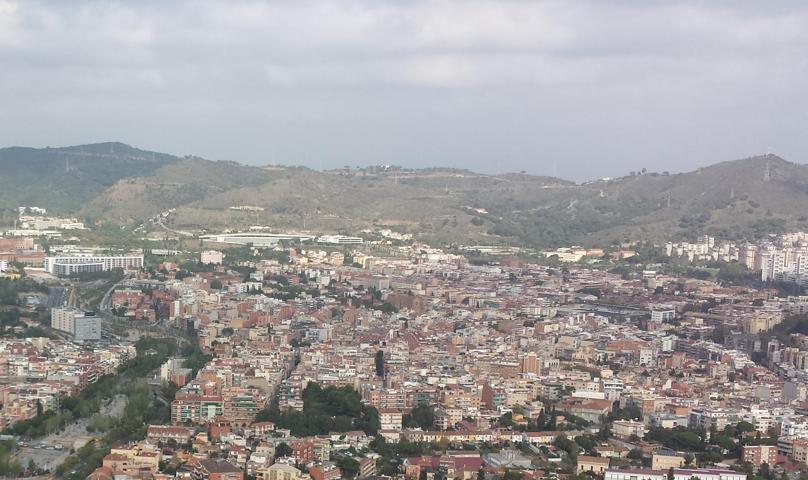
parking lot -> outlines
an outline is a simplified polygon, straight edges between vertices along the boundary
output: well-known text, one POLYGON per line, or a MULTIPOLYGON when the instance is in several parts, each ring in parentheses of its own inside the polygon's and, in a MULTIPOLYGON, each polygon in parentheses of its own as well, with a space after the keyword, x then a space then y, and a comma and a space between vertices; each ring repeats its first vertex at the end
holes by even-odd
MULTIPOLYGON (((67 426, 64 430, 30 442, 21 441, 16 456, 16 461, 25 468, 32 459, 38 468, 52 471, 64 461, 70 453, 92 440, 97 438, 96 434, 90 434, 86 431, 86 427, 93 417, 79 420, 67 426)), ((108 407, 102 410, 102 414, 117 416, 122 413, 126 403, 126 398, 122 395, 117 395, 108 407)))
POLYGON ((25 446, 20 445, 20 448, 17 454, 17 461, 26 468, 31 460, 40 468, 52 471, 63 462, 69 453, 69 448, 62 446, 58 447, 36 443, 31 445, 25 446))

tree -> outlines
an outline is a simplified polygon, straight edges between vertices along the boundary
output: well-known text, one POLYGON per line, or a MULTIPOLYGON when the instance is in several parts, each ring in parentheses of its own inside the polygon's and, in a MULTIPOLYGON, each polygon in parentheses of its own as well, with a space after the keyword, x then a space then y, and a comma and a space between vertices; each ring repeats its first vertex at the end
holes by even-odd
POLYGON ((686 467, 687 466, 691 466, 695 458, 693 454, 691 453, 687 453, 684 458, 686 467))
POLYGON ((681 427, 677 427, 673 429, 667 429, 659 427, 651 427, 646 435, 646 439, 658 442, 669 448, 676 450, 693 451, 699 452, 704 450, 704 445, 702 437, 698 432, 681 427))
POLYGON ((275 451, 275 458, 279 458, 288 457, 292 455, 293 451, 289 445, 284 442, 281 442, 276 446, 275 451))
POLYGON ((377 310, 389 314, 398 312, 398 309, 394 306, 388 302, 385 302, 381 304, 373 307, 374 310, 377 310))
POLYGON ((735 442, 730 436, 720 433, 716 433, 715 435, 711 435, 710 439, 712 444, 717 446, 725 450, 732 452, 737 448, 737 444, 735 442))
POLYGON ((633 403, 627 404, 625 408, 621 408, 616 402, 611 413, 607 416, 607 421, 622 420, 634 420, 642 418, 643 414, 641 408, 637 405, 633 403))
POLYGON ((597 434, 597 439, 601 441, 605 441, 611 438, 612 434, 611 425, 608 423, 604 423, 599 430, 597 434))
POLYGON ((579 289, 579 293, 583 293, 582 294, 594 296, 599 298, 603 296, 603 292, 598 288, 594 287, 586 287, 580 290, 579 289))
POLYGON ((353 458, 347 455, 338 457, 335 462, 342 472, 349 477, 355 476, 359 471, 359 462, 353 458))
POLYGON ((375 363, 376 375, 383 378, 385 369, 384 354, 383 350, 378 350, 375 355, 375 363))
POLYGON ((537 418, 535 423, 536 431, 541 431, 548 430, 547 426, 548 420, 547 416, 545 413, 544 409, 542 409, 537 418))
POLYGON ((577 444, 587 452, 592 452, 597 444, 596 440, 592 436, 586 435, 581 435, 575 438, 575 443, 577 444))
POLYGON ((760 476, 767 480, 771 480, 774 478, 769 465, 765 462, 759 466, 758 471, 759 476, 760 476))
POLYGON ((432 407, 428 405, 418 405, 413 408, 409 415, 406 416, 404 422, 408 428, 420 428, 424 430, 428 430, 432 428, 434 424, 434 411, 432 407))
POLYGON ((224 287, 223 286, 222 282, 218 279, 212 279, 210 283, 210 288, 216 290, 220 290, 224 287))
POLYGON ((523 478, 523 474, 519 471, 514 471, 506 468, 505 472, 502 478, 502 480, 520 480, 523 478))
POLYGON ((629 451, 627 455, 627 458, 637 461, 642 461, 644 454, 642 450, 638 448, 634 448, 629 451))
POLYGON ((700 465, 705 465, 718 463, 724 460, 723 455, 719 452, 717 448, 713 447, 706 450, 705 452, 699 453, 696 456, 700 465))
POLYGON ((445 452, 449 447, 451 443, 449 439, 445 437, 442 437, 436 444, 438 449, 445 452))
POLYGON ((369 435, 374 435, 380 427, 378 411, 373 407, 362 404, 360 394, 350 386, 337 387, 331 386, 323 388, 316 382, 309 382, 303 393, 303 412, 293 410, 281 412, 277 407, 277 401, 271 402, 268 408, 259 413, 258 418, 262 421, 268 420, 273 422, 281 428, 287 428, 291 430, 293 435, 300 436, 322 435, 331 432, 342 432, 360 429, 369 435))
POLYGON ((735 429, 739 436, 745 433, 753 432, 756 430, 753 424, 749 422, 745 421, 741 421, 736 424, 735 429))
POLYGON ((718 325, 720 326, 715 327, 711 335, 711 340, 715 343, 719 344, 723 344, 727 336, 731 333, 728 327, 722 325, 718 325))
POLYGON ((563 435, 559 435, 555 438, 554 445, 558 448, 565 451, 569 455, 570 459, 574 460, 577 458, 578 450, 578 445, 572 441, 562 434, 563 435))

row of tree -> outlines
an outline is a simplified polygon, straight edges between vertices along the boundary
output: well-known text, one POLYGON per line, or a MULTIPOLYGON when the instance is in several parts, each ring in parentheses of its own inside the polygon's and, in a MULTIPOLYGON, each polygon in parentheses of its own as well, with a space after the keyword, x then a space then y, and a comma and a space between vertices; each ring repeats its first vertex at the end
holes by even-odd
POLYGON ((76 396, 70 396, 62 398, 58 409, 45 411, 40 407, 36 416, 30 419, 19 422, 5 429, 4 433, 29 438, 37 438, 60 430, 78 418, 86 418, 99 412, 104 404, 108 402, 118 391, 122 378, 129 379, 145 376, 165 362, 176 350, 176 345, 172 339, 159 339, 143 337, 135 344, 137 353, 135 358, 123 363, 119 368, 118 375, 105 375, 89 385, 76 396))
POLYGON ((290 429, 293 435, 302 436, 322 435, 331 432, 345 432, 353 430, 361 430, 370 435, 375 435, 381 427, 378 411, 373 407, 362 404, 360 394, 350 386, 337 387, 331 386, 323 388, 317 383, 311 381, 303 391, 303 411, 290 410, 281 412, 278 406, 278 402, 275 398, 268 407, 258 415, 257 419, 273 421, 278 427, 290 429))

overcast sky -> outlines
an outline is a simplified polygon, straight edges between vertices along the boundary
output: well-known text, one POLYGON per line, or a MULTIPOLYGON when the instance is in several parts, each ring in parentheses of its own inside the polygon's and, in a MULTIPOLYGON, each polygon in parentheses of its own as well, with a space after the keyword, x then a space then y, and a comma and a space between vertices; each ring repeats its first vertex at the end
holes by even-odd
POLYGON ((802 164, 808 156, 808 2, 628 1, 314 1, 264 2, 64 1, 0 0, 0 145, 53 146, 118 140, 141 148, 256 164, 303 164, 316 168, 378 164, 463 167, 484 172, 525 171, 580 180, 624 174, 631 170, 682 171, 725 160, 772 152, 802 164))

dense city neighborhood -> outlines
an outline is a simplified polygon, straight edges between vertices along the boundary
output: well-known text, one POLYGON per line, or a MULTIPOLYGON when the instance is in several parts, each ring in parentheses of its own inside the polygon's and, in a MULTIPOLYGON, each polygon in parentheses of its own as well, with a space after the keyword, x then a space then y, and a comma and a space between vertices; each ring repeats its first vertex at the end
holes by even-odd
MULTIPOLYGON (((808 297, 784 287, 787 277, 766 278, 755 272, 779 255, 770 245, 740 247, 703 236, 694 243, 558 249, 529 257, 511 252, 437 248, 386 232, 363 232, 369 238, 257 232, 203 237, 197 250, 111 250, 66 240, 64 224, 57 236, 14 231, 0 241, 6 285, 20 286, 8 303, 24 306, 9 325, 22 335, 0 341, 0 370, 4 379, 0 417, 7 441, 25 442, 24 450, 58 452, 53 471, 71 478, 333 480, 340 478, 463 479, 602 478, 606 480, 762 480, 803 478, 808 454, 808 297), (57 434, 79 420, 84 430, 71 440, 36 444, 38 437, 57 434), (96 296, 81 296, 81 289, 96 288, 96 296)), ((782 237, 790 263, 801 264, 808 236, 798 233, 782 237)), ((45 472, 34 454, 26 466, 6 456, 5 471, 27 476, 45 472)))
POLYGON ((0 480, 808 480, 808 1, 486 0, 0 0, 0 480))

